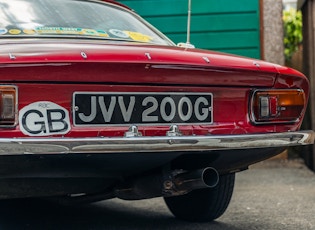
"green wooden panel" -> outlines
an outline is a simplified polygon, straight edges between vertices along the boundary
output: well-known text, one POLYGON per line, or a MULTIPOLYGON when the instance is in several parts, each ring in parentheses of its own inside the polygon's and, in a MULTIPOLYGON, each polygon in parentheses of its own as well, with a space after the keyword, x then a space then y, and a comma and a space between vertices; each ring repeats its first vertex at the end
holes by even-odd
MULTIPOLYGON (((152 16, 169 15, 179 15, 184 14, 186 15, 188 7, 188 0, 120 0, 122 3, 127 5, 132 8, 138 13, 144 17, 152 16)), ((227 13, 234 12, 232 13, 240 12, 258 11, 257 10, 259 6, 259 1, 253 0, 241 0, 237 1, 233 0, 192 0, 192 13, 197 14, 222 13, 227 13)))
MULTIPOLYGON (((250 48, 257 47, 256 41, 258 37, 257 31, 247 31, 245 32, 236 32, 208 33, 195 33, 191 34, 191 43, 198 47, 202 47, 206 49, 213 49, 217 50, 224 49, 237 49, 241 48, 243 49, 247 47, 250 48)), ((171 34, 169 37, 174 40, 186 39, 180 34, 171 34)), ((186 40, 181 40, 184 41, 186 40)))
MULTIPOLYGON (((191 26, 191 32, 211 31, 215 32, 228 31, 254 30, 257 30, 257 20, 255 14, 225 14, 220 16, 216 15, 197 15, 192 17, 191 26)), ((180 16, 176 17, 168 16, 157 18, 158 17, 149 18, 151 17, 146 18, 150 23, 154 25, 158 25, 159 29, 165 33, 186 33, 187 25, 187 16, 180 16)))
MULTIPOLYGON (((191 38, 191 43, 200 48, 227 52, 256 58, 260 58, 260 31, 259 0, 192 0, 191 38)), ((187 18, 188 0, 119 0, 133 9, 153 25, 160 30, 176 43, 186 41, 187 18)))

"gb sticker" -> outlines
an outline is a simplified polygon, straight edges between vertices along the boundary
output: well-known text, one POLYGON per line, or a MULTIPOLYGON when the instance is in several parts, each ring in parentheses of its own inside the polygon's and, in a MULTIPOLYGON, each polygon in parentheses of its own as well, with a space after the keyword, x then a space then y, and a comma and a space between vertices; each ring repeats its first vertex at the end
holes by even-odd
POLYGON ((52 102, 46 101, 38 101, 40 102, 35 102, 26 106, 20 110, 19 115, 19 122, 21 131, 26 135, 33 136, 44 136, 62 134, 67 134, 70 130, 70 123, 69 114, 67 110, 60 106, 52 102))

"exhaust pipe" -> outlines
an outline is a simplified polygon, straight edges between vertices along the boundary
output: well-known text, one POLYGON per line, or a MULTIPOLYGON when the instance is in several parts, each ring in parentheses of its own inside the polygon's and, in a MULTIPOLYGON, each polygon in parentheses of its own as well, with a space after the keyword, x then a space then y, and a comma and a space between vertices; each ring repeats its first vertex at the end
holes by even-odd
POLYGON ((115 189, 115 194, 118 198, 126 200, 134 200, 151 198, 155 197, 166 196, 164 197, 183 195, 192 191, 192 190, 204 188, 212 188, 216 186, 219 182, 219 173, 214 168, 208 167, 208 168, 191 171, 176 170, 171 172, 167 174, 163 173, 157 173, 142 177, 136 179, 129 183, 119 187, 115 189))
POLYGON ((219 180, 219 175, 217 171, 213 168, 209 167, 208 168, 192 171, 179 174, 175 176, 173 180, 174 186, 175 189, 179 191, 191 191, 195 189, 206 188, 212 188, 216 186, 218 184, 219 180))

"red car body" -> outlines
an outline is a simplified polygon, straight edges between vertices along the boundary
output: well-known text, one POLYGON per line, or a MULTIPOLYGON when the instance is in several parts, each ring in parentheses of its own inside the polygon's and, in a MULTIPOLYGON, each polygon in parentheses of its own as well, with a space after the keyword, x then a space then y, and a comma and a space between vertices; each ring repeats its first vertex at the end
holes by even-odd
MULTIPOLYGON (((131 42, 119 39, 88 39, 83 37, 19 36, 5 27, 5 33, 0 39, 0 82, 2 119, 0 123, 0 198, 53 197, 69 201, 82 200, 92 201, 116 197, 124 199, 140 199, 164 196, 170 209, 177 217, 189 220, 212 220, 222 215, 228 204, 233 191, 234 173, 246 169, 252 164, 278 154, 287 147, 313 143, 313 131, 299 131, 306 107, 309 90, 308 80, 304 75, 292 69, 262 61, 203 50, 177 47, 167 40, 168 46, 144 42, 146 35, 131 42), (187 212, 178 211, 189 202, 195 203, 187 212), (204 202, 208 208, 206 212, 195 211, 204 202), (212 200, 218 200, 220 209, 213 208, 212 200), (210 202, 205 202, 204 196, 212 198, 210 202), (224 191, 227 195, 219 196, 224 191)), ((85 1, 90 4, 99 4, 139 17, 130 11, 110 1, 102 3, 93 1, 85 1)), ((44 27, 51 33, 55 32, 55 27, 44 27)), ((44 28, 35 27, 35 33, 44 28)))

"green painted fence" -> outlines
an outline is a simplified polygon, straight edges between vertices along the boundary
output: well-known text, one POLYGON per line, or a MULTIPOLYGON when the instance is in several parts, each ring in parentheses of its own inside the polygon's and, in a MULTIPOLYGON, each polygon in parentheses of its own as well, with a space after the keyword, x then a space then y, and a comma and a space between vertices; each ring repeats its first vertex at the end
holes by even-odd
MULTIPOLYGON (((260 23, 259 0, 192 0, 191 37, 190 42, 198 48, 208 49, 231 53, 256 58, 260 58, 260 23)), ((133 9, 139 14, 153 25, 160 30, 176 43, 181 42, 186 42, 187 24, 188 0, 118 0, 122 3, 127 5, 133 9)))

